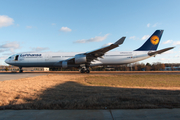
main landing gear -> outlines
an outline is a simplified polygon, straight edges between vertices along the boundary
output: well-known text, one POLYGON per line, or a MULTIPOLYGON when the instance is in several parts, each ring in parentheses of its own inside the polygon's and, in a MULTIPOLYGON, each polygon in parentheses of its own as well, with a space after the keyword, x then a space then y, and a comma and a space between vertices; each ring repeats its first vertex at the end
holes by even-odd
POLYGON ((23 73, 23 71, 22 67, 19 67, 19 73, 23 73))
POLYGON ((82 73, 90 73, 90 70, 89 69, 81 68, 80 71, 82 73))
POLYGON ((81 65, 81 67, 80 72, 83 73, 90 73, 89 66, 85 65, 81 65))

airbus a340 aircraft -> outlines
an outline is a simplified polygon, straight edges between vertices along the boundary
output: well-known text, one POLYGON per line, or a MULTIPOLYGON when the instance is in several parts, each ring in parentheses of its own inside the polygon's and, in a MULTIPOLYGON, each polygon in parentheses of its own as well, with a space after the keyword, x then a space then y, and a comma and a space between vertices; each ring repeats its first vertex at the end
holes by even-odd
POLYGON ((159 44, 161 37, 163 33, 163 30, 156 30, 143 45, 139 48, 131 52, 120 52, 115 54, 111 52, 107 52, 117 47, 123 43, 125 39, 125 37, 123 37, 113 44, 110 45, 99 49, 88 52, 82 53, 73 54, 67 53, 60 54, 56 53, 30 53, 16 54, 11 56, 7 59, 4 61, 8 64, 12 65, 17 66, 20 68, 19 72, 23 72, 22 67, 61 67, 65 68, 70 67, 76 67, 80 68, 80 72, 83 73, 89 73, 89 67, 93 66, 106 65, 116 65, 127 64, 135 62, 146 59, 174 48, 175 47, 171 47, 163 49, 156 51, 157 48, 159 44))

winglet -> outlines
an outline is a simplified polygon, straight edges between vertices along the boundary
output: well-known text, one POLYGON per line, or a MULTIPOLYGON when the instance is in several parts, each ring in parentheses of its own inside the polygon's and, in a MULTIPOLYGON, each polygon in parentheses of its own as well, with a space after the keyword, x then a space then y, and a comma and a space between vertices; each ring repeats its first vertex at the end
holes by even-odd
POLYGON ((123 44, 124 41, 126 37, 123 37, 119 39, 119 40, 114 43, 114 45, 118 45, 123 44))

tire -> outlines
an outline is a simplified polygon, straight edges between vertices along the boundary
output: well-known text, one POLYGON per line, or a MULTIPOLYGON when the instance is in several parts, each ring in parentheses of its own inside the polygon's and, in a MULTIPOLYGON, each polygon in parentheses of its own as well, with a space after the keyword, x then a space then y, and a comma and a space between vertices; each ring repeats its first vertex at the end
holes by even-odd
POLYGON ((90 70, 86 70, 86 73, 90 73, 90 70))
POLYGON ((23 73, 23 70, 19 70, 19 73, 23 73))
POLYGON ((83 67, 80 71, 81 73, 85 73, 85 69, 83 67))

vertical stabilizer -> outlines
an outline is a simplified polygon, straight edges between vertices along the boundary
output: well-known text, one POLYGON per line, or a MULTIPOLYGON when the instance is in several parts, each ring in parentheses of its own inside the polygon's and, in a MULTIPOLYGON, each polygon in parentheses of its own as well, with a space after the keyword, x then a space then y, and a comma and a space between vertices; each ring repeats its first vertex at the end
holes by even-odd
POLYGON ((160 40, 164 30, 156 30, 148 39, 141 47, 135 50, 136 51, 146 51, 157 50, 157 48, 159 44, 160 40))

